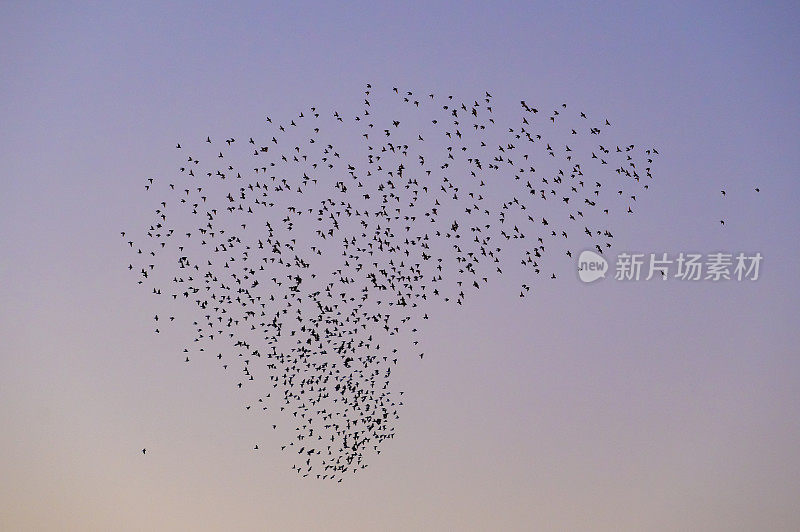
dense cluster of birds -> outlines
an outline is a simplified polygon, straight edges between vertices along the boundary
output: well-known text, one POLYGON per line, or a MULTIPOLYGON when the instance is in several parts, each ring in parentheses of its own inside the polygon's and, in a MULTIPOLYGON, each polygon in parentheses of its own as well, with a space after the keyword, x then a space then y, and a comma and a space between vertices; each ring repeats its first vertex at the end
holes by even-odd
POLYGON ((175 145, 182 162, 171 178, 148 178, 144 188, 158 197, 153 219, 137 243, 127 232, 121 233, 137 260, 127 266, 146 289, 166 301, 154 317, 156 333, 176 320, 168 305, 182 305, 191 309, 193 338, 181 355, 188 364, 194 355, 213 357, 233 378, 247 409, 273 414, 272 429, 285 421, 294 429, 281 449, 295 456, 293 468, 301 475, 336 480, 367 466, 367 455, 380 452, 382 442, 393 437, 403 392, 392 389, 390 377, 399 360, 425 356, 418 335, 419 321, 429 319, 426 303, 436 298, 457 305, 511 268, 523 275, 518 297, 527 297, 538 283, 556 278, 557 267, 547 268, 545 255, 572 256, 574 250, 592 249, 601 254, 613 244, 609 221, 634 213, 637 196, 649 188, 656 148, 610 142, 610 121, 559 104, 547 112, 525 102, 497 109, 490 92, 470 100, 387 87, 380 95, 367 84, 359 110, 347 115, 309 107, 281 122, 267 116, 261 137, 218 139, 203 135, 189 153, 180 143, 175 145))

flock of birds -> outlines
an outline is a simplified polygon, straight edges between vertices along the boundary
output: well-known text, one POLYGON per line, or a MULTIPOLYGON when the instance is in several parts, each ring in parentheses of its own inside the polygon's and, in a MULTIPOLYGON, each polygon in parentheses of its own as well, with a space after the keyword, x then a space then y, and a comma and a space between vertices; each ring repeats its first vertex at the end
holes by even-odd
POLYGON ((638 195, 649 188, 656 149, 609 141, 610 121, 560 106, 545 112, 525 102, 497 109, 490 93, 468 100, 392 88, 378 93, 367 84, 363 104, 352 116, 309 107, 280 123, 267 116, 261 138, 202 138, 191 151, 177 144, 182 163, 171 179, 149 178, 144 187, 157 198, 153 218, 137 243, 125 231, 121 234, 137 259, 127 267, 163 304, 154 317, 156 333, 175 322, 174 304, 193 315, 191 340, 180 356, 188 363, 196 356, 212 357, 232 378, 248 410, 273 414, 271 425, 287 422, 293 431, 281 449, 294 455, 293 469, 303 476, 338 480, 367 466, 367 457, 393 437, 403 394, 390 387, 392 372, 405 357, 424 358, 417 331, 421 320, 429 320, 427 305, 436 298, 457 305, 511 268, 524 279, 518 297, 527 297, 538 283, 556 278, 557 267, 548 269, 545 256, 570 256, 583 248, 602 253, 612 246, 611 222, 634 212, 638 195))

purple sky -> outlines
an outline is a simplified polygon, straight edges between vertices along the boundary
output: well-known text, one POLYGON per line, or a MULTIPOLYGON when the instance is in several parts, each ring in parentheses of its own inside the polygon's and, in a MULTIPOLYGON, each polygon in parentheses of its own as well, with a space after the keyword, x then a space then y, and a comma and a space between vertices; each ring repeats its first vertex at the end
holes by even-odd
POLYGON ((243 3, 237 6, 179 3, 134 7, 127 3, 5 2, 0 19, 0 507, 0 530, 800 530, 800 331, 799 249, 800 9, 795 3, 619 3, 376 3, 243 3), (564 274, 528 299, 514 299, 512 290, 483 291, 455 314, 442 307, 423 333, 431 356, 402 367, 394 378, 406 394, 396 436, 366 470, 338 485, 298 478, 266 429, 267 421, 246 416, 236 392, 211 364, 184 365, 174 351, 177 339, 152 335, 152 301, 132 283, 119 231, 147 222, 153 205, 142 189, 144 179, 175 167, 174 142, 209 134, 245 136, 261 130, 264 114, 287 116, 311 104, 327 109, 357 104, 365 83, 472 97, 488 90, 498 99, 554 106, 562 101, 613 118, 617 133, 660 149, 657 177, 637 211, 614 235, 618 252, 760 252, 765 258, 757 282, 580 283, 564 260, 564 274), (252 441, 264 442, 262 453, 250 453, 252 441))

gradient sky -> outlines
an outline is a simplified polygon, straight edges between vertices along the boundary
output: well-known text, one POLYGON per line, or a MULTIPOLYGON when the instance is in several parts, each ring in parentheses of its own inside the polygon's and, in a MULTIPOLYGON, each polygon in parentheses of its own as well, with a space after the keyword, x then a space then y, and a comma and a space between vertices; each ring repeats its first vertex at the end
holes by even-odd
POLYGON ((795 3, 513 3, 489 2, 214 4, 209 3, 3 2, 0 20, 0 481, 0 530, 800 530, 800 268, 800 149, 800 7, 795 3), (142 190, 143 179, 175 167, 174 142, 208 134, 243 136, 260 130, 264 114, 286 115, 312 103, 326 109, 358 100, 365 83, 469 96, 488 90, 499 100, 573 104, 612 117, 619 132, 660 149, 657 178, 635 216, 614 235, 619 252, 762 252, 764 260, 758 282, 582 283, 567 273, 528 299, 514 299, 512 290, 482 291, 455 314, 441 306, 423 333, 430 357, 399 369, 394 380, 407 393, 396 436, 366 470, 338 485, 299 478, 270 439, 266 424, 245 415, 235 391, 211 364, 183 365, 171 338, 152 335, 152 301, 132 283, 119 230, 142 225, 153 206, 142 190), (250 452, 252 441, 264 441, 262 453, 250 452))

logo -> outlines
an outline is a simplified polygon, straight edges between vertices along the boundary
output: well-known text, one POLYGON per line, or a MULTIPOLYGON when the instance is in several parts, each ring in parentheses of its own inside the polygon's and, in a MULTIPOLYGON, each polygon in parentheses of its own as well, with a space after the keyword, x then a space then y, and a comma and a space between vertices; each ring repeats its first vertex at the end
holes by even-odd
MULTIPOLYGON (((615 281, 630 281, 649 280, 655 278, 665 281, 672 279, 687 281, 709 280, 714 282, 729 281, 756 281, 760 275, 760 267, 763 257, 760 252, 750 255, 742 252, 736 253, 715 252, 706 254, 681 252, 677 254, 661 253, 619 253, 613 266, 615 281)), ((610 265, 604 257, 592 251, 587 250, 581 253, 578 260, 578 272, 580 280, 585 283, 590 283, 605 277, 610 265)))
POLYGON ((608 264, 604 257, 590 250, 585 250, 580 255, 578 261, 578 274, 581 281, 585 283, 590 283, 595 281, 600 278, 604 278, 608 268, 608 264))

